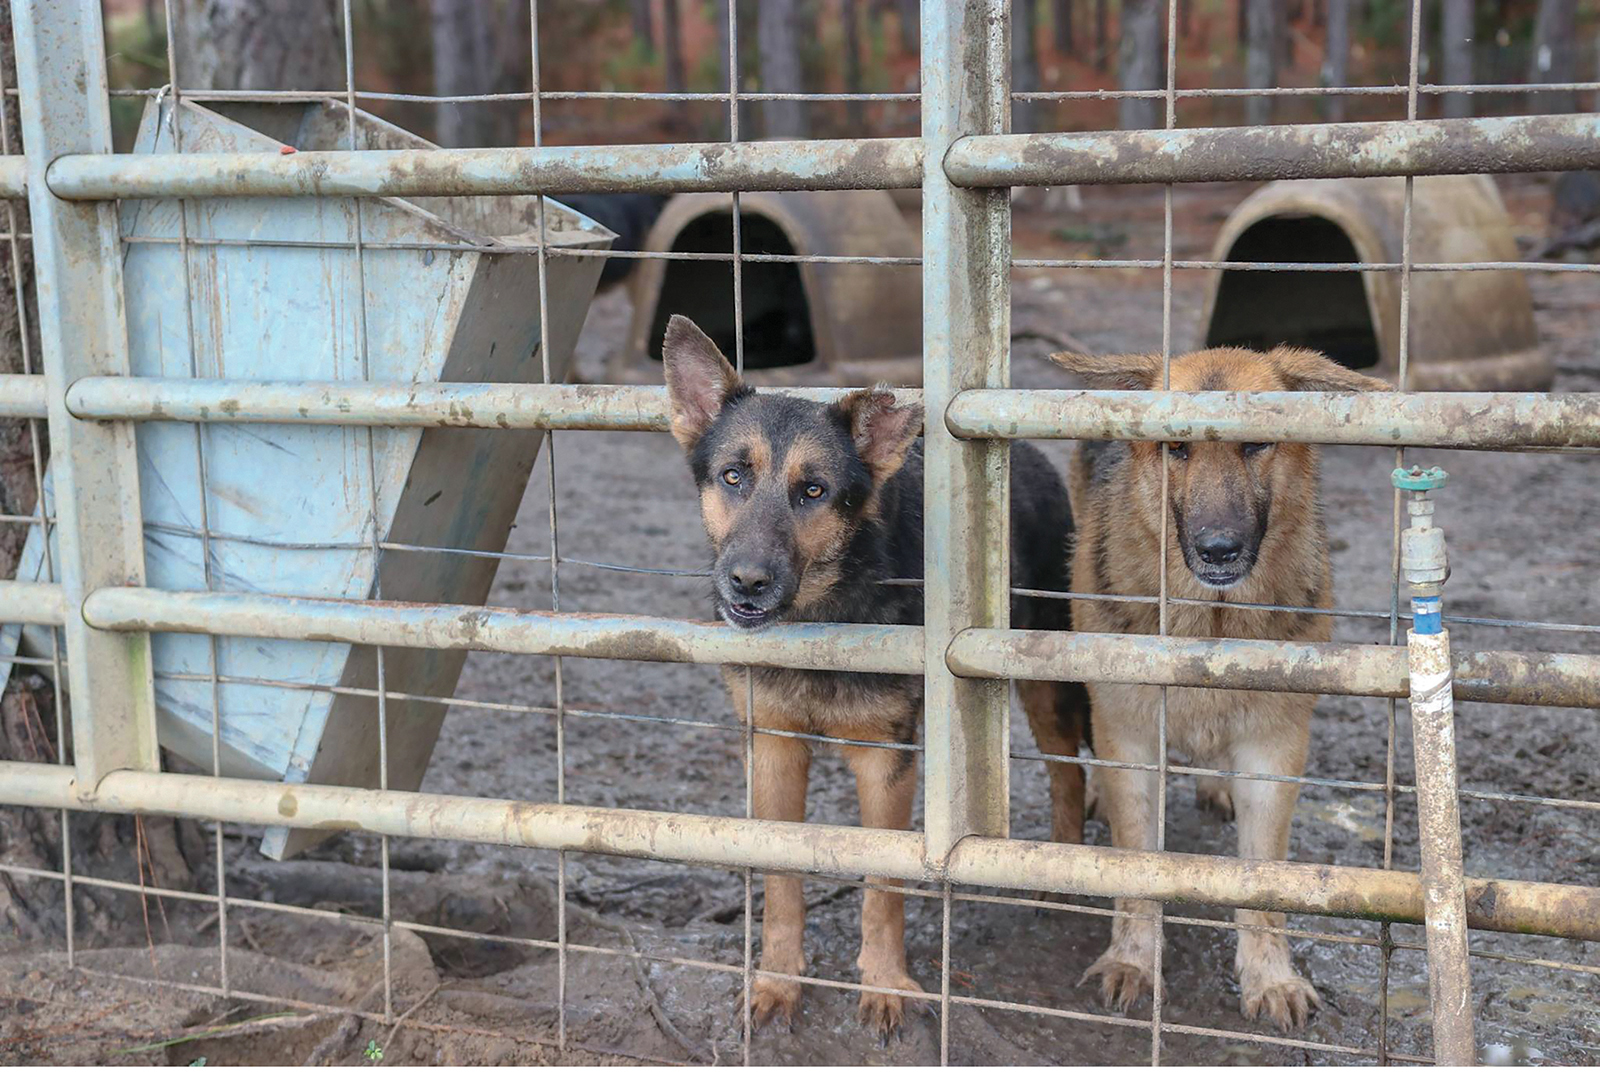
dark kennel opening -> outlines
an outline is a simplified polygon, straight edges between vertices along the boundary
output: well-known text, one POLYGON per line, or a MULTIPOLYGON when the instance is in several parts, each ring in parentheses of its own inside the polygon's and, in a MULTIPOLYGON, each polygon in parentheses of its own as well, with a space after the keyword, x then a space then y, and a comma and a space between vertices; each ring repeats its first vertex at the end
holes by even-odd
MULTIPOLYGON (((817 357, 810 308, 798 264, 756 262, 742 266, 743 326, 746 369, 763 369, 806 364, 817 357)), ((730 360, 735 359, 735 317, 733 305, 733 272, 731 262, 688 260, 667 263, 648 339, 649 356, 659 362, 667 321, 674 312, 687 315, 707 333, 730 360)), ((676 235, 672 252, 732 253, 732 213, 712 212, 696 218, 676 235)), ((741 214, 741 253, 795 256, 795 248, 783 231, 771 218, 746 212, 741 214)))
MULTIPOLYGON (((1224 270, 1206 337, 1206 346, 1239 346, 1263 351, 1284 343, 1319 350, 1351 369, 1375 367, 1381 356, 1361 273, 1356 271, 1254 271, 1224 270)), ((1360 259, 1349 237, 1334 221, 1310 215, 1267 218, 1243 231, 1226 256, 1229 261, 1317 263, 1356 263, 1360 259)))

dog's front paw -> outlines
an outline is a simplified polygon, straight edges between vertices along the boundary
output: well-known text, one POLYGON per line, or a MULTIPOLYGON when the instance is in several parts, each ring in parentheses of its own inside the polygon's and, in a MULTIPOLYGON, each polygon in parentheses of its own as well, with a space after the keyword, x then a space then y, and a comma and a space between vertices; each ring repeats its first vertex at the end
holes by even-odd
POLYGON ((791 1030, 801 1002, 802 984, 796 982, 758 975, 752 981, 750 999, 752 1028, 757 1029, 774 1020, 791 1030))
MULTIPOLYGON (((922 1007, 922 999, 908 999, 894 994, 871 991, 862 992, 859 1008, 859 1019, 862 1024, 876 1033, 881 1040, 886 1041, 891 1034, 898 1031, 902 1026, 908 1000, 914 1005, 922 1007)), ((869 985, 899 989, 914 993, 923 993, 923 988, 906 974, 885 979, 863 979, 869 985)))
POLYGON ((1153 990, 1153 980, 1149 966, 1126 958, 1114 949, 1108 949, 1085 973, 1079 984, 1087 982, 1096 977, 1100 979, 1101 996, 1106 1007, 1126 1013, 1146 994, 1153 990))
POLYGON ((1268 983, 1245 983, 1242 990, 1241 1005, 1244 1016, 1253 1020, 1265 1015, 1282 1031, 1297 1030, 1305 1026, 1314 1010, 1321 1004, 1319 995, 1308 981, 1295 973, 1268 983))

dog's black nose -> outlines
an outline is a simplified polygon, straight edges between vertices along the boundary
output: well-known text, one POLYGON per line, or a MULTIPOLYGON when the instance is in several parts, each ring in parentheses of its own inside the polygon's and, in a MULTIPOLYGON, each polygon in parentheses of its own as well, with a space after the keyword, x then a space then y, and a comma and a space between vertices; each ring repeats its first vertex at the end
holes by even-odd
POLYGON ((1225 565, 1237 560, 1243 550, 1243 541, 1240 535, 1230 530, 1211 528, 1205 528, 1198 532, 1195 540, 1197 553, 1206 563, 1214 565, 1225 565))
POLYGON ((728 578, 733 589, 741 595, 752 599, 759 598, 772 583, 773 575, 770 569, 760 565, 748 564, 734 567, 728 572, 728 578))

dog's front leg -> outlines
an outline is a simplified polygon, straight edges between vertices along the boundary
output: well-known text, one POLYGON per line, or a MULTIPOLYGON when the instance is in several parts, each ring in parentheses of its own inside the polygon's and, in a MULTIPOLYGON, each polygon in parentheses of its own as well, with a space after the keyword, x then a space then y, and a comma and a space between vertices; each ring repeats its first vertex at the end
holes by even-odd
MULTIPOLYGON (((904 750, 846 746, 844 755, 856 777, 862 824, 868 828, 909 829, 916 779, 914 755, 904 750)), ((904 938, 904 898, 901 893, 868 889, 863 893, 861 950, 857 961, 864 985, 921 993, 923 988, 908 975, 904 938)), ((902 1025, 905 998, 893 994, 867 991, 860 996, 860 1020, 884 1037, 902 1025)), ((899 880, 869 877, 868 883, 900 887, 899 880)))
MULTIPOLYGON (((754 738, 752 800, 754 815, 761 820, 804 821, 811 750, 803 740, 758 733, 754 738)), ((764 879, 765 900, 760 967, 763 971, 799 975, 807 968, 803 947, 805 908, 801 878, 768 874, 764 879)), ((752 979, 751 996, 752 1023, 758 1027, 776 1016, 791 1027, 801 1002, 802 984, 762 975, 752 979)))
MULTIPOLYGON (((1119 897, 1115 902, 1116 910, 1129 913, 1113 918, 1111 945, 1084 974, 1083 982, 1098 976, 1106 1005, 1126 1012, 1160 980, 1155 973, 1155 955, 1159 933, 1155 902, 1119 897)), ((1098 697, 1093 723, 1097 757, 1118 762, 1157 765, 1159 753, 1156 720, 1157 701, 1144 691, 1123 687, 1127 692, 1098 697), (1113 712, 1120 717, 1114 725, 1109 719, 1113 712), (1106 701, 1108 710, 1100 710, 1099 703, 1106 701)), ((1095 768, 1101 801, 1111 826, 1113 847, 1124 849, 1155 850, 1157 846, 1157 796, 1161 778, 1159 771, 1095 768)))
MULTIPOLYGON (((1302 1027, 1320 1000, 1313 987, 1294 968, 1286 936, 1277 932, 1240 930, 1235 966, 1241 984, 1241 1008, 1247 1019, 1266 1014, 1282 1029, 1302 1027)), ((1241 858, 1282 860, 1287 857, 1290 831, 1299 785, 1234 777, 1232 786, 1241 858)), ((1231 767, 1237 771, 1294 776, 1303 773, 1309 738, 1309 711, 1293 725, 1252 732, 1250 737, 1234 744, 1231 767)), ((1237 909, 1238 923, 1280 929, 1286 924, 1284 914, 1237 909)))

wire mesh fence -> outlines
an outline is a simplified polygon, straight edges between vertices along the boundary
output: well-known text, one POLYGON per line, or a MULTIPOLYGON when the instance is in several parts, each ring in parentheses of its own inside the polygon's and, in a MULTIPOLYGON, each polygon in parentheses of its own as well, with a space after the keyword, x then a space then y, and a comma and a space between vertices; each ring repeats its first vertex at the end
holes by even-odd
MULTIPOLYGON (((1594 166, 1600 155, 1593 115, 1529 119, 1514 129, 1417 118, 1428 95, 1524 92, 1527 87, 1423 85, 1418 54, 1423 4, 1412 3, 1409 82, 1336 91, 1405 99, 1408 120, 1325 153, 1325 126, 1306 126, 1267 152, 1266 176, 1405 176, 1401 258, 1328 262, 1175 258, 1175 190, 1184 181, 1253 175, 1226 141, 1172 144, 1182 103, 1199 98, 1331 93, 1323 88, 1179 88, 1177 3, 1166 4, 1165 90, 1008 92, 1007 5, 924 4, 922 89, 915 93, 759 93, 741 80, 738 6, 727 5, 726 92, 556 91, 541 86, 540 3, 529 4, 531 85, 515 94, 413 96, 358 87, 358 20, 343 0, 344 87, 327 91, 189 91, 174 50, 165 86, 110 93, 146 99, 175 154, 112 157, 107 127, 73 120, 103 112, 106 89, 97 4, 15 3, 26 149, 6 124, 8 244, 24 372, 3 379, 27 428, 38 512, 6 517, 41 534, 44 595, 13 584, 0 597, 8 620, 50 623, 50 654, 11 654, 70 691, 33 729, 38 757, 0 769, 0 800, 60 810, 60 866, 0 865, 21 886, 59 885, 68 965, 101 976, 74 943, 74 898, 92 890, 137 894, 141 908, 202 907, 216 928, 214 968, 195 982, 150 973, 120 980, 369 1021, 389 1029, 483 1034, 606 1055, 618 1050, 574 1031, 574 988, 605 959, 625 961, 683 1061, 733 1056, 682 1033, 651 988, 648 967, 718 975, 741 996, 737 1057, 753 1060, 755 980, 907 998, 938 1011, 938 1061, 962 1061, 962 1008, 1085 1024, 1116 1036, 1145 1031, 1156 1064, 1179 1036, 1328 1060, 1433 1061, 1411 1033, 1402 1049, 1391 1036, 1393 970, 1427 954, 1421 935, 1395 935, 1425 916, 1412 843, 1399 835, 1426 777, 1407 783, 1400 496, 1392 498, 1389 607, 1302 607, 1183 597, 1167 580, 1167 470, 1162 472, 1159 591, 1109 599, 1157 607, 1159 642, 1113 644, 1062 630, 1027 652, 1002 653, 1009 597, 1107 601, 1107 596, 1010 585, 1007 552, 983 527, 1006 516, 1007 411, 1048 404, 1034 436, 1156 440, 1164 467, 1182 428, 1235 420, 1251 406, 1170 393, 1178 272, 1304 272, 1399 276, 1398 394, 1374 407, 1375 430, 1427 404, 1410 390, 1413 276, 1478 271, 1592 273, 1600 264, 1511 260, 1413 261, 1417 174, 1594 166), (570 556, 567 430, 666 430, 663 388, 563 388, 558 359, 540 345, 538 384, 395 385, 374 377, 368 269, 374 253, 526 252, 536 258, 539 328, 552 328, 550 192, 628 190, 729 192, 728 252, 559 250, 560 259, 707 262, 729 267, 735 370, 746 373, 745 265, 918 267, 923 278, 928 575, 885 583, 926 595, 926 626, 795 626, 760 635, 640 615, 596 619, 563 600, 563 572, 695 582, 706 569, 570 556), (1287 937, 1361 955, 1377 1006, 1370 1042, 1239 1029, 1156 983, 1147 1016, 1008 984, 955 932, 1002 908, 1153 923, 1158 977, 1167 925, 1228 935, 1274 928, 1166 909, 1197 902, 1328 917, 1287 937), (1146 422, 1090 418, 1108 393, 1067 393, 1058 400, 1010 387, 1011 272, 1061 270, 1161 271, 1160 385, 1170 416, 1146 422), (346 252, 355 308, 352 376, 338 387, 240 379, 200 366, 211 325, 195 268, 223 248, 346 252), (541 431, 543 509, 536 552, 489 550, 384 534, 378 445, 388 428, 455 426, 541 431), (1382 755, 1363 779, 1171 763, 1165 684, 1375 696, 1384 701, 1382 755), (344 425, 365 473, 362 537, 267 539, 216 528, 206 433, 215 425, 344 425), (1213 858, 1168 849, 1172 779, 1283 783, 1382 798, 1378 867, 1213 858), (927 991, 757 967, 757 873, 799 874, 836 892, 896 893, 937 950, 927 991), (362 554, 374 570, 401 553, 548 573, 543 610, 514 612, 386 597, 379 577, 365 601, 251 597, 216 557, 227 547, 362 554), (493 713, 551 728, 552 804, 420 794, 390 787, 391 715, 408 704, 493 713), (552 937, 497 933, 398 917, 391 839, 410 836, 553 851, 552 937), (365 790, 236 778, 224 765, 226 691, 297 690, 372 705, 377 786, 365 790), (729 735, 742 759, 742 815, 607 808, 573 802, 567 778, 574 748, 599 726, 729 735), (756 746, 763 739, 922 756, 922 831, 756 821, 756 746), (724 958, 636 936, 575 899, 581 854, 695 864, 739 878, 735 951, 724 958), (1012 764, 1073 764, 1157 775, 1157 855, 1008 839, 1012 764), (742 191, 908 187, 923 188, 921 257, 748 251, 742 191), (1160 258, 1015 257, 1006 192, 1013 184, 1095 183, 1162 183, 1160 258), (1112 680, 1159 687, 1157 756, 1149 763, 1010 748, 1008 684, 1020 680, 1112 680), (927 728, 919 740, 883 742, 764 727, 755 708, 754 669, 785 666, 923 677, 927 728), (405 935, 553 956, 553 1008, 533 1030, 430 1021, 424 1010, 439 991, 400 982, 405 935), (375 895, 351 912, 235 891, 233 823, 373 832, 375 895), (382 956, 381 981, 363 997, 314 1002, 248 988, 229 965, 257 912, 346 927, 382 956), (723 104, 728 138, 715 157, 671 144, 603 151, 547 147, 544 102, 613 99, 723 104), (74 868, 72 818, 122 812, 209 820, 210 893, 145 883, 147 841, 137 838, 135 882, 74 868), (532 149, 388 151, 361 149, 361 101, 525 102, 532 111, 532 149), (570 659, 719 664, 735 669, 733 717, 695 719, 573 702, 568 681, 570 659), (1321 676, 1305 678, 1281 645, 1251 644, 1254 678, 1221 671, 1226 643, 1171 637, 1170 614, 1195 607, 1272 610, 1388 625, 1339 654, 1317 650, 1321 676), (121 278, 106 265, 138 246, 176 247, 183 278, 182 376, 131 376, 116 334, 121 278), (185 151, 182 110, 216 103, 333 102, 346 140, 340 150, 254 155, 185 151), (369 236, 371 206, 390 197, 533 194, 532 237, 513 243, 391 241, 369 236), (914 102, 924 117, 921 139, 755 143, 740 138, 741 101, 914 102), (411 651, 502 651, 550 659, 533 697, 423 695, 403 687, 411 651), (135 424, 181 425, 192 432, 198 522, 147 520, 140 511, 135 424), (370 682, 337 683, 227 673, 226 644, 247 637, 370 646, 370 682), (1159 99, 1163 130, 1004 140, 1013 101, 1159 99), (239 195, 318 195, 350 223, 346 240, 276 236, 272 212, 249 240, 206 236, 205 201, 239 195), (210 763, 201 775, 159 769, 154 681, 208 687, 210 763), (203 592, 147 587, 142 553, 179 539, 198 544, 203 592), (113 201, 176 199, 174 235, 122 231, 113 201), (150 635, 204 636, 201 670, 152 668, 150 635), (35 250, 44 365, 33 356, 21 252, 35 250), (1023 896, 1040 890, 1155 901, 1153 912, 1023 896), (1186 650, 1212 659, 1202 680, 1177 680, 1173 661, 1186 650), (1118 175, 1098 154, 1169 148, 1118 175)), ((1474 973, 1490 962, 1587 978, 1600 971, 1583 944, 1600 939, 1594 892, 1552 875, 1548 882, 1466 879, 1474 973)), ((1404 431, 1421 447, 1588 451, 1600 446, 1600 411, 1592 395, 1501 393, 1475 400, 1476 415, 1426 415, 1404 431), (1551 410, 1540 430, 1516 412, 1551 410)), ((1600 664, 1593 655, 1505 651, 1457 659, 1458 700, 1600 708, 1600 664)), ((1531 777, 1514 789, 1460 786, 1459 797, 1500 807, 1594 813, 1600 801, 1542 794, 1531 777)), ((1446 613, 1456 627, 1549 634, 1563 644, 1600 626, 1534 617, 1446 613)), ((1305 401, 1263 406, 1266 439, 1323 439, 1305 401)), ((1368 433, 1350 443, 1393 446, 1403 467, 1405 439, 1368 433)), ((168 5, 167 41, 182 41, 168 5)))

